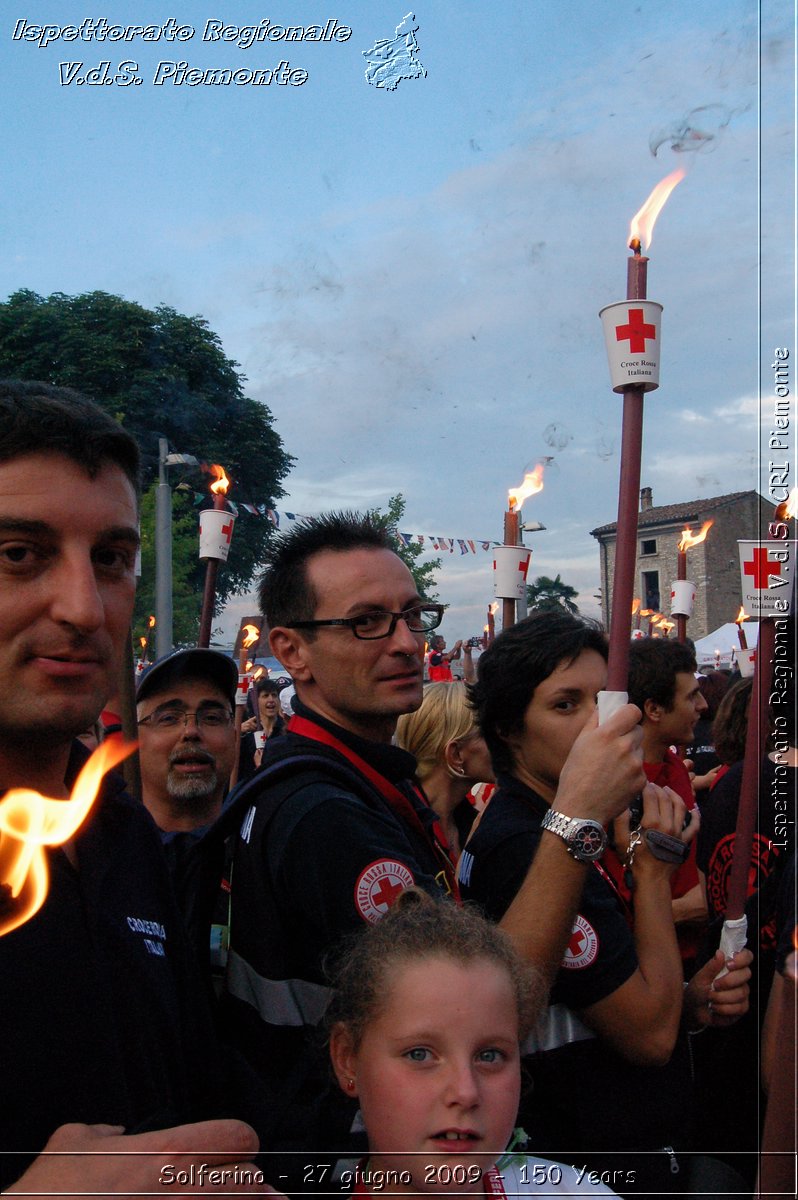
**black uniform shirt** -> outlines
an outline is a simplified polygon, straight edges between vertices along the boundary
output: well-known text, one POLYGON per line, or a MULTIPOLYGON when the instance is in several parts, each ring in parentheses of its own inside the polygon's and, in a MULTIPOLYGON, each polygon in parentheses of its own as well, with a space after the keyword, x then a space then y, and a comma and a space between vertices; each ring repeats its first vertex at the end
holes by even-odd
MULTIPOLYGON (((127 798, 120 775, 107 776, 100 796, 74 840, 79 867, 77 871, 59 848, 47 852, 51 886, 44 905, 28 922, 0 938, 0 1025, 2 1029, 0 1109, 0 1149, 38 1151, 59 1125, 69 1122, 122 1124, 129 1132, 162 1127, 219 1114, 220 1070, 205 990, 190 954, 154 824, 144 809, 127 798)), ((4 1186, 18 1177, 33 1155, 0 1155, 0 1180, 4 1186)), ((66 782, 71 783, 87 755, 77 743, 66 782)))

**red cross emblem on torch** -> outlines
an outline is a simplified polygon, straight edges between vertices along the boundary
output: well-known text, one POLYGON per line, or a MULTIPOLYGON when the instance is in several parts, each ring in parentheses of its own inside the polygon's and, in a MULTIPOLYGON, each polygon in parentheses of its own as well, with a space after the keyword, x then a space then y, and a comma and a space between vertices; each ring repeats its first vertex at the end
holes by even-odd
POLYGON ((629 340, 629 349, 631 353, 646 353, 646 340, 656 340, 656 325, 645 322, 643 308, 629 308, 628 313, 628 324, 616 326, 616 341, 629 340))
POLYGON ((781 562, 769 559, 767 547, 754 548, 752 559, 743 563, 743 573, 752 577, 754 587, 758 590, 767 589, 770 575, 781 575, 781 562))

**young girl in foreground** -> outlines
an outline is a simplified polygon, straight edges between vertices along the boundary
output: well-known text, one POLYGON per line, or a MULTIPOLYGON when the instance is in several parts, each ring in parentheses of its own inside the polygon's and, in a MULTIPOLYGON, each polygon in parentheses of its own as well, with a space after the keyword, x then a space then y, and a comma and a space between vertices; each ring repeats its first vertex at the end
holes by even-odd
POLYGON ((557 1196, 579 1193, 615 1195, 594 1177, 571 1166, 515 1154, 500 1158, 512 1136, 520 1094, 520 1041, 530 1028, 540 999, 535 982, 506 937, 474 911, 434 900, 413 889, 403 894, 384 918, 366 929, 335 971, 336 995, 330 1011, 330 1051, 337 1080, 347 1095, 358 1098, 368 1137, 370 1157, 350 1173, 353 1195, 448 1193, 501 1196, 530 1193, 557 1196))

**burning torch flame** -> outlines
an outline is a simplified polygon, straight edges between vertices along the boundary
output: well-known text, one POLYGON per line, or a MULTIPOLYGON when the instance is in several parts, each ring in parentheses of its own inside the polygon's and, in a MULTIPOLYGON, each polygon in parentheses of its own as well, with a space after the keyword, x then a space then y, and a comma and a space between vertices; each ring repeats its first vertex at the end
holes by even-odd
POLYGON ((488 610, 491 614, 495 616, 498 611, 499 607, 499 601, 495 600, 490 605, 488 610))
POLYGON ((264 669, 262 665, 259 665, 254 671, 252 677, 253 682, 254 682, 261 678, 264 673, 264 669))
POLYGON ((508 504, 510 509, 520 509, 525 499, 543 490, 543 475, 544 467, 540 462, 531 472, 526 472, 523 481, 519 487, 508 489, 508 504))
POLYGON ((156 623, 156 619, 154 615, 150 615, 148 622, 148 628, 151 629, 155 627, 156 623))
POLYGON ((714 521, 711 519, 705 521, 699 533, 694 535, 688 527, 682 531, 682 537, 677 549, 681 552, 685 552, 689 549, 703 542, 707 535, 709 528, 713 525, 714 521))
POLYGON ((670 194, 675 187, 684 177, 686 173, 683 168, 678 168, 657 184, 643 205, 633 218, 630 225, 629 242, 630 247, 638 252, 642 241, 643 249, 647 250, 651 243, 654 225, 659 214, 670 194))
POLYGON ((148 641, 147 637, 143 636, 139 639, 142 649, 147 649, 148 641))
POLYGON ((740 625, 746 620, 750 619, 750 615, 745 612, 743 604, 741 605, 737 616, 735 619, 736 624, 740 625))
POLYGON ((31 918, 43 904, 48 891, 48 870, 44 846, 58 846, 73 836, 88 814, 97 796, 103 775, 135 750, 135 743, 123 744, 113 738, 102 742, 81 770, 68 801, 48 798, 33 790, 22 788, 10 789, 0 802, 0 935, 10 932, 31 918))
POLYGON ((787 499, 783 501, 776 507, 774 516, 776 520, 783 520, 794 519, 798 513, 798 487, 792 489, 787 499))
POLYGON ((640 610, 641 601, 640 598, 634 598, 632 604, 631 616, 635 616, 640 610))
POLYGON ((260 631, 256 626, 249 624, 244 626, 242 631, 244 635, 242 642, 242 649, 248 649, 256 643, 260 636, 260 631))
POLYGON ((226 494, 230 486, 230 482, 223 467, 217 464, 211 464, 210 469, 215 476, 216 482, 210 485, 210 489, 215 495, 226 494))
POLYGON ((646 609, 640 609, 640 617, 649 617, 654 614, 654 610, 646 609))

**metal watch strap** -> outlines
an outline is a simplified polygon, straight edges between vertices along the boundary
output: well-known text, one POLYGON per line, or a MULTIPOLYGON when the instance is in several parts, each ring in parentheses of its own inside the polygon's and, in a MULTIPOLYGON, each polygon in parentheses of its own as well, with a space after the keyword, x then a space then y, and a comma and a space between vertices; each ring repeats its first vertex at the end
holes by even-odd
POLYGON ((567 816, 550 808, 542 820, 541 827, 565 839, 568 835, 573 827, 581 825, 583 823, 581 819, 567 816))

